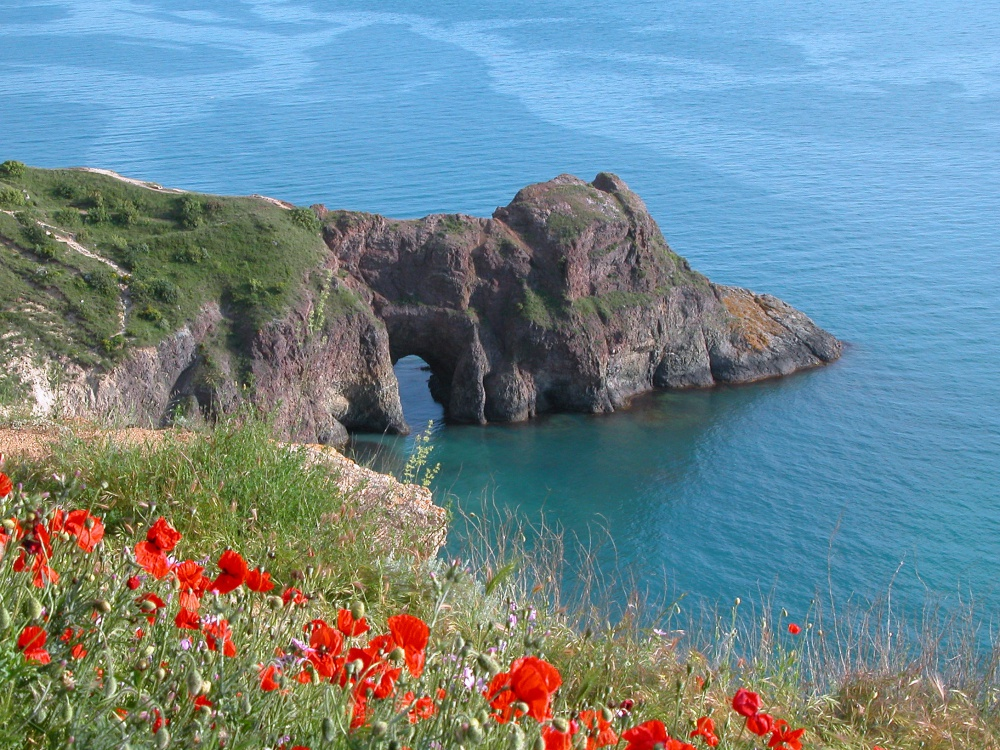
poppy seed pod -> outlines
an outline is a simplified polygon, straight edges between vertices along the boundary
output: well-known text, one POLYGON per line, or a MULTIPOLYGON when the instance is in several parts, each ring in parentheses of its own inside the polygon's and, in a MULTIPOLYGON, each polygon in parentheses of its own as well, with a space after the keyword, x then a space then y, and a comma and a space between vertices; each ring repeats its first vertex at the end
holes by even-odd
POLYGON ((564 734, 568 732, 570 727, 569 722, 565 719, 561 717, 558 717, 552 720, 552 726, 558 733, 564 734))
POLYGON ((185 675, 185 685, 190 696, 197 697, 200 693, 203 680, 203 677, 196 667, 191 666, 185 675))
POLYGON ((324 717, 322 724, 322 738, 325 743, 333 743, 336 738, 336 727, 333 721, 330 717, 324 717))
POLYGON ((155 744, 156 750, 165 750, 170 746, 171 738, 168 730, 165 725, 155 733, 155 744))
POLYGON ((396 646, 388 655, 388 659, 394 663, 398 663, 402 662, 405 658, 405 652, 403 648, 396 646))
POLYGON ((349 610, 354 620, 359 620, 365 617, 366 609, 364 603, 360 601, 355 601, 351 603, 349 610))
POLYGON ((482 653, 477 657, 477 665, 492 677, 499 673, 501 669, 500 665, 491 657, 488 654, 482 653))

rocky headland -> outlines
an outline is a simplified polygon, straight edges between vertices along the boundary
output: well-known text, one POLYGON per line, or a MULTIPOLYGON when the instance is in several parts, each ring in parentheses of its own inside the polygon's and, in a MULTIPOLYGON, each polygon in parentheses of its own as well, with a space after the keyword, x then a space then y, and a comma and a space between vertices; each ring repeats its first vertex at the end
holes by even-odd
MULTIPOLYGON (((801 313, 772 296, 712 283, 671 250, 642 202, 617 176, 603 172, 589 183, 568 175, 525 188, 489 218, 442 214, 402 222, 377 215, 313 207, 310 214, 259 200, 260 210, 295 215, 306 248, 296 268, 284 270, 280 253, 263 268, 250 267, 251 280, 219 286, 223 293, 200 292, 186 300, 190 313, 171 326, 159 321, 158 341, 129 343, 128 319, 114 357, 84 358, 56 354, 16 326, 17 314, 41 303, 23 297, 0 300, 12 324, 3 336, 17 350, 7 363, 33 404, 61 408, 62 416, 109 417, 139 425, 160 425, 179 416, 195 420, 230 412, 247 399, 272 412, 283 436, 301 442, 343 443, 349 430, 406 432, 393 364, 406 355, 419 355, 431 367, 431 390, 451 421, 478 423, 523 421, 548 411, 609 412, 625 406, 633 396, 657 388, 692 388, 760 380, 831 362, 841 355, 841 343, 801 313), (292 281, 280 287, 281 306, 245 308, 279 270, 292 281)), ((170 263, 188 257, 172 249, 155 272, 188 294, 170 263)), ((30 256, 32 251, 8 236, 1 250, 30 256)), ((56 239, 80 239, 71 229, 46 224, 56 239)), ((123 296, 145 267, 137 264, 137 271, 119 278, 123 296)), ((154 258, 167 241, 155 235, 144 245, 154 258)), ((282 232, 281 217, 264 222, 269 237, 282 232)), ((211 213, 202 227, 176 227, 177 233, 211 230, 211 213)), ((138 184, 128 190, 158 192, 158 187, 138 184)), ((134 305, 121 303, 127 317, 134 305)), ((157 200, 178 200, 158 193, 157 200)))

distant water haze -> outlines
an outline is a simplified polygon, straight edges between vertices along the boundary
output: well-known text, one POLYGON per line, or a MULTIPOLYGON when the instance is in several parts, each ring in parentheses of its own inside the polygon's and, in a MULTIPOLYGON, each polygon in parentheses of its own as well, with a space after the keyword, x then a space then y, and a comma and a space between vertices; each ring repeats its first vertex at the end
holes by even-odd
MULTIPOLYGON (((229 194, 263 193, 296 202, 411 217, 439 211, 488 215, 523 186, 568 171, 589 180, 602 169, 618 173, 643 197, 673 248, 713 280, 778 295, 851 344, 842 361, 827 368, 753 386, 655 395, 611 416, 560 415, 513 427, 446 426, 436 429, 434 459, 444 465, 437 484, 460 503, 476 506, 483 492, 534 517, 541 511, 582 535, 595 520, 607 526, 621 559, 677 591, 725 602, 774 589, 776 602, 801 615, 817 590, 875 596, 895 577, 894 596, 916 608, 926 594, 972 595, 990 610, 1000 604, 995 572, 1000 545, 1000 9, 995 3, 897 2, 600 2, 314 1, 101 0, 34 4, 0 0, 0 156, 42 166, 94 165, 168 185, 229 194)), ((407 418, 416 425, 441 413, 429 400, 418 361, 400 367, 407 418)), ((380 448, 383 461, 407 447, 400 442, 380 448)))

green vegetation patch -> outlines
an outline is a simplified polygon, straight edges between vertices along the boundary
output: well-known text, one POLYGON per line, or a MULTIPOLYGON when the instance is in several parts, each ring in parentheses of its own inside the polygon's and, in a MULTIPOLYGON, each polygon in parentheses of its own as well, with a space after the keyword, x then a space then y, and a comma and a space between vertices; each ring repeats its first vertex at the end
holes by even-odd
POLYGON ((80 362, 106 361, 111 358, 104 344, 118 332, 118 283, 113 270, 52 239, 40 223, 73 238, 89 251, 110 260, 123 271, 132 305, 121 348, 155 344, 194 318, 205 303, 220 300, 238 341, 243 341, 291 306, 302 292, 309 269, 317 264, 324 251, 318 220, 310 209, 288 210, 261 199, 215 196, 150 189, 107 176, 80 170, 47 170, 6 166, 0 169, 0 202, 17 203, 16 196, 27 197, 16 219, 0 213, 0 316, 12 327, 24 326, 26 335, 39 338, 45 349, 68 355, 80 362), (57 333, 45 335, 20 312, 26 303, 62 320, 57 333))

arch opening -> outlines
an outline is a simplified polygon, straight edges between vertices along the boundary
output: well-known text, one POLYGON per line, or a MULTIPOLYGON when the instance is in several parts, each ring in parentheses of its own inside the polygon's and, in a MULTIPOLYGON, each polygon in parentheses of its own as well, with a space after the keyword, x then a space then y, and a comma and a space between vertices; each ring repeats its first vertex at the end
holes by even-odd
POLYGON ((425 430, 432 420, 437 428, 444 423, 445 411, 444 406, 436 399, 432 381, 433 375, 431 367, 424 359, 417 355, 408 355, 398 359, 393 366, 399 389, 399 394, 405 420, 413 432, 418 433, 425 430))

